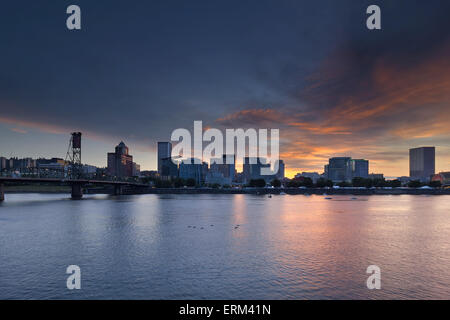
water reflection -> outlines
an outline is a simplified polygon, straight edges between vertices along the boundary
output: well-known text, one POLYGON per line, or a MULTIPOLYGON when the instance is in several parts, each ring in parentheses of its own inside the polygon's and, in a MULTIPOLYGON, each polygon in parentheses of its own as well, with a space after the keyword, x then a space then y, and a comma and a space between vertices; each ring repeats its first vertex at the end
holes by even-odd
POLYGON ((0 208, 0 298, 26 299, 55 298, 107 299, 114 298, 147 299, 267 299, 422 298, 448 298, 450 293, 450 217, 448 209, 450 197, 394 196, 370 196, 365 197, 335 196, 328 200, 323 196, 303 196, 207 195, 148 195, 113 197, 88 195, 83 201, 69 201, 62 195, 17 195, 8 195, 7 200, 0 208), (82 268, 83 290, 75 293, 65 288, 65 267, 76 263, 82 268), (378 264, 382 271, 382 291, 370 291, 365 287, 367 265, 378 264))

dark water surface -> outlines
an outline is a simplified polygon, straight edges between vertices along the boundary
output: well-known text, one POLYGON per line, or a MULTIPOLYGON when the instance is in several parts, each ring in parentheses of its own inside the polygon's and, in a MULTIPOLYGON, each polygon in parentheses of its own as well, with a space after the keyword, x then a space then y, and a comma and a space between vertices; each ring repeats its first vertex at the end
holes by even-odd
POLYGON ((347 299, 404 298, 437 299, 450 298, 450 196, 366 196, 351 200, 352 196, 334 196, 330 201, 321 196, 294 196, 212 195, 148 195, 113 197, 107 196, 87 196, 81 201, 68 200, 67 195, 21 194, 7 194, 5 203, 0 204, 0 298, 7 299, 226 299, 347 299), (77 264, 81 269, 82 289, 71 291, 66 288, 66 267, 77 264), (382 290, 368 290, 366 285, 368 265, 377 265, 381 268, 382 290))

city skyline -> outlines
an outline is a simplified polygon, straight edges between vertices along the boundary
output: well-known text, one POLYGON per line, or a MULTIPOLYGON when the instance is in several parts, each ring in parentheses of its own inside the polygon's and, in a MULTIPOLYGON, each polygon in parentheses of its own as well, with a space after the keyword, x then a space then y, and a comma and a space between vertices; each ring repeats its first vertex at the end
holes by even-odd
POLYGON ((131 6, 111 0, 107 14, 101 4, 79 1, 83 11, 83 29, 76 32, 68 31, 64 23, 66 4, 44 0, 37 6, 22 6, 17 3, 5 3, 1 22, 6 25, 0 31, 6 45, 2 51, 0 85, 0 154, 6 157, 64 157, 70 131, 83 131, 84 162, 98 166, 106 166, 104 155, 122 139, 133 149, 134 160, 142 165, 142 170, 157 170, 156 142, 169 140, 171 131, 177 128, 189 128, 194 120, 203 120, 206 126, 220 128, 280 128, 280 156, 286 163, 286 175, 292 177, 299 172, 322 171, 329 158, 342 156, 369 159, 372 172, 383 172, 387 177, 408 176, 409 149, 424 146, 436 146, 436 172, 450 170, 450 114, 448 110, 450 103, 450 38, 447 31, 450 26, 446 13, 450 8, 448 1, 406 2, 378 1, 383 13, 383 30, 369 32, 365 25, 365 10, 371 1, 320 1, 308 3, 261 1, 257 3, 200 1, 196 3, 141 3, 131 6))
MULTIPOLYGON (((355 159, 347 155, 343 156, 335 156, 331 157, 322 165, 321 169, 308 171, 285 168, 285 162, 283 158, 279 160, 283 165, 282 171, 284 176, 291 179, 297 176, 302 172, 307 174, 318 173, 328 175, 329 165, 334 161, 339 161, 343 160, 349 162, 344 166, 353 166, 353 169, 349 168, 345 169, 339 164, 339 170, 352 170, 354 176, 366 178, 370 175, 383 175, 386 179, 394 178, 408 177, 420 179, 431 176, 427 174, 420 176, 410 174, 389 176, 382 171, 373 170, 371 159, 355 159), (359 173, 366 172, 363 174, 359 173)), ((162 172, 161 164, 161 160, 169 161, 170 157, 167 156, 172 148, 173 142, 157 142, 157 150, 155 154, 156 160, 156 166, 153 168, 147 168, 143 167, 141 170, 141 165, 133 161, 133 156, 128 156, 129 148, 122 140, 115 148, 118 154, 117 148, 126 150, 122 153, 129 157, 128 161, 130 165, 129 171, 133 171, 136 165, 139 171, 149 171, 162 172), (160 154, 163 154, 164 157, 160 159, 160 154)), ((432 164, 433 170, 429 172, 433 175, 440 172, 447 172, 450 170, 437 170, 435 165, 437 157, 435 157, 436 149, 434 146, 421 146, 423 147, 409 148, 408 153, 409 165, 407 169, 411 172, 416 165, 415 162, 412 166, 412 157, 411 152, 417 150, 428 149, 432 150, 432 164)), ((26 160, 35 160, 40 159, 44 160, 50 158, 63 160, 64 158, 53 155, 32 157, 32 156, 5 156, 0 153, 0 158, 10 159, 15 158, 26 160)), ((94 166, 111 170, 111 166, 117 166, 112 163, 110 158, 115 154, 107 151, 106 158, 106 165, 100 165, 83 161, 82 163, 89 166, 94 166)), ((235 162, 233 166, 237 172, 245 173, 245 170, 243 166, 248 156, 241 161, 234 156, 235 162)), ((334 181, 340 181, 351 180, 352 172, 348 173, 342 172, 338 174, 339 178, 329 178, 334 181)), ((202 162, 207 163, 211 168, 218 159, 214 157, 210 159, 200 159, 202 162)), ((421 161, 423 167, 425 161, 429 162, 430 159, 421 161)), ((229 155, 223 154, 222 158, 229 157, 229 155)), ((185 159, 193 159, 193 157, 189 157, 185 159)))

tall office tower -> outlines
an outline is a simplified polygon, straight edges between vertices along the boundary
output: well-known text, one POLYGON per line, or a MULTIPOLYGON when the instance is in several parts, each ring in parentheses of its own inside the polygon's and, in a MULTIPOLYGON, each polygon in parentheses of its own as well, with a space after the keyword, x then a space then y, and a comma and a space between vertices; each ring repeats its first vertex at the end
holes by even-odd
POLYGON ((276 176, 277 179, 281 180, 285 178, 285 165, 283 160, 278 160, 278 171, 275 176, 276 176))
POLYGON ((202 183, 204 183, 209 172, 209 164, 206 162, 202 162, 201 167, 202 168, 201 171, 202 171, 201 174, 201 179, 202 183))
POLYGON ((107 171, 109 175, 119 177, 131 177, 133 174, 133 157, 128 154, 129 150, 127 146, 122 142, 115 147, 115 153, 108 153, 107 158, 107 171))
POLYGON ((233 153, 233 155, 223 155, 223 161, 225 165, 225 177, 231 179, 231 181, 234 181, 235 179, 235 171, 236 161, 236 157, 233 153))
MULTIPOLYGON (((163 164, 167 164, 167 160, 170 160, 172 151, 172 144, 169 142, 158 142, 158 173, 162 176, 164 176, 163 172, 163 164)), ((164 170, 164 171, 168 171, 166 170, 164 170)))
POLYGON ((7 169, 7 159, 4 157, 0 157, 0 172, 7 169))
POLYGON ((243 169, 244 181, 248 183, 250 180, 258 178, 260 174, 260 169, 258 164, 260 159, 256 158, 244 157, 243 169), (251 161, 252 159, 253 163, 251 165, 251 161))
POLYGON ((353 172, 352 159, 349 157, 336 157, 329 159, 328 172, 328 179, 329 179, 335 182, 347 181, 351 181, 353 176, 353 172))
POLYGON ((368 160, 360 159, 353 159, 352 162, 352 169, 353 173, 352 176, 354 177, 367 178, 369 177, 369 162, 368 160))
POLYGON ((169 142, 158 142, 158 174, 165 179, 170 178, 178 177, 179 174, 178 169, 178 164, 173 161, 172 154, 172 144, 169 142))
POLYGON ((423 147, 419 148, 414 148, 409 150, 410 170, 410 177, 415 179, 419 179, 423 181, 430 180, 431 176, 435 174, 435 147, 423 147))

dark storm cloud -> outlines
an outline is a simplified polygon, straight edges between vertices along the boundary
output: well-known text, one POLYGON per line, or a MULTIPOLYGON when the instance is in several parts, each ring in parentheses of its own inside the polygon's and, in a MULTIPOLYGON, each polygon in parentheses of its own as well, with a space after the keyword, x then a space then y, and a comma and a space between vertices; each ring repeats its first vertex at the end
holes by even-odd
POLYGON ((305 65, 318 63, 317 54, 327 47, 329 28, 336 25, 334 14, 335 4, 331 1, 325 1, 321 4, 293 1, 267 1, 154 1, 150 2, 102 1, 74 1, 82 8, 82 31, 72 33, 65 28, 65 10, 70 1, 47 1, 18 3, 10 2, 3 7, 1 19, 1 34, 3 41, 0 81, 0 103, 3 117, 69 129, 73 127, 114 136, 133 134, 144 139, 168 136, 173 129, 191 124, 194 119, 211 120, 249 103, 278 103, 280 98, 275 90, 254 79, 257 72, 276 70, 278 63, 300 56, 305 65))

